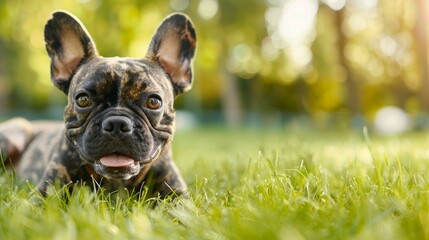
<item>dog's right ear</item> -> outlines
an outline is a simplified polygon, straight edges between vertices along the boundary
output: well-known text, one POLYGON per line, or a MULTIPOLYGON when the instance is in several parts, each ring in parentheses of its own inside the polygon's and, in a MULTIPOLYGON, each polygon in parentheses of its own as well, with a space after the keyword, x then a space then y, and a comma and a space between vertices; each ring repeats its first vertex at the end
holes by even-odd
POLYGON ((147 53, 146 58, 158 63, 170 79, 173 86, 175 96, 187 91, 192 87, 192 62, 194 57, 197 41, 194 26, 189 18, 185 15, 177 13, 167 17, 161 24, 156 31, 151 42, 147 53))
POLYGON ((55 86, 67 94, 70 84, 71 78, 76 72, 81 63, 90 58, 98 55, 95 45, 87 31, 77 18, 70 14, 62 11, 53 12, 52 18, 47 21, 44 32, 45 46, 51 61, 51 79, 55 86))

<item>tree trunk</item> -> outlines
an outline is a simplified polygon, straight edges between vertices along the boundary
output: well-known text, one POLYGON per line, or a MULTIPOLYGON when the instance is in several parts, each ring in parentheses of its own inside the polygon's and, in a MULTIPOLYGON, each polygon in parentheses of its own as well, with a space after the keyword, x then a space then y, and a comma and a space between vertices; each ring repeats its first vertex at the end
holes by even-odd
POLYGON ((418 59, 421 75, 420 101, 422 107, 424 111, 429 111, 429 74, 427 41, 427 9, 427 5, 426 0, 417 0, 417 11, 416 28, 418 59))
POLYGON ((334 11, 335 19, 335 25, 337 33, 338 39, 338 47, 339 59, 340 63, 346 71, 347 75, 345 80, 347 97, 346 101, 346 105, 350 111, 353 116, 359 114, 361 109, 360 108, 359 91, 358 86, 354 78, 348 62, 345 57, 344 51, 347 41, 346 37, 342 30, 342 26, 344 19, 344 8, 339 11, 334 11))
POLYGON ((236 127, 242 124, 243 120, 243 112, 240 95, 240 92, 237 79, 234 75, 229 72, 224 64, 221 64, 222 68, 222 78, 224 82, 223 87, 222 96, 222 100, 223 110, 226 122, 228 126, 232 127, 236 127))
POLYGON ((8 96, 9 96, 8 92, 9 88, 8 83, 5 78, 5 76, 6 76, 4 67, 5 65, 5 61, 4 56, 6 56, 3 46, 5 46, 5 44, 3 44, 1 38, 0 40, 0 115, 6 110, 8 103, 8 96))

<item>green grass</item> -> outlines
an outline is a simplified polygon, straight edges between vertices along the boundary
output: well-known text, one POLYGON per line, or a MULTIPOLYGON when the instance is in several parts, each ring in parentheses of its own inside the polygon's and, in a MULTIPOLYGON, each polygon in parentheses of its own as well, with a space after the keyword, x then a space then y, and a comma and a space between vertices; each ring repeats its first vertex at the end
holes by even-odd
POLYGON ((190 199, 165 200, 153 199, 139 201, 134 198, 119 198, 100 191, 95 193, 89 188, 78 188, 70 197, 60 197, 65 193, 60 189, 37 205, 28 200, 30 188, 26 186, 13 186, 13 176, 3 173, 0 179, 0 239, 7 239, 429 239, 429 134, 422 132, 393 137, 370 137, 365 140, 364 133, 343 131, 237 130, 218 128, 208 128, 197 130, 178 132, 174 140, 174 152, 176 160, 189 186, 190 199), (156 200, 158 207, 151 207, 156 200))

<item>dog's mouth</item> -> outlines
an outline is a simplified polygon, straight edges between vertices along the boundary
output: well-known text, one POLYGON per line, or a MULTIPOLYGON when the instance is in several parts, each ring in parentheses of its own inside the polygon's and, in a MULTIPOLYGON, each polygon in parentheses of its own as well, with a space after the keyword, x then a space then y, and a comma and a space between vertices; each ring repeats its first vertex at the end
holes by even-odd
POLYGON ((126 156, 117 154, 112 154, 100 158, 99 160, 94 162, 94 170, 99 174, 108 179, 117 180, 127 180, 134 176, 138 174, 140 170, 140 162, 126 156))
POLYGON ((125 156, 114 154, 113 155, 109 155, 101 158, 100 161, 100 162, 103 166, 113 168, 117 168, 126 167, 131 165, 135 163, 134 159, 125 156))
POLYGON ((158 147, 154 152, 149 159, 143 161, 139 161, 125 155, 117 153, 110 154, 102 157, 97 161, 95 161, 94 166, 94 170, 99 174, 108 179, 115 180, 127 180, 133 177, 138 174, 143 166, 149 164, 156 159, 159 155, 161 151, 161 147, 158 147))

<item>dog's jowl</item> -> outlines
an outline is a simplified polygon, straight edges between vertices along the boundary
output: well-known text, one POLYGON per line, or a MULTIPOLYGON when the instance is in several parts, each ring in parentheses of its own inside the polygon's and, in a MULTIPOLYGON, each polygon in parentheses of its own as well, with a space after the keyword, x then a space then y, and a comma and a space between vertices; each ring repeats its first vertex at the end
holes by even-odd
POLYGON ((196 37, 193 25, 186 15, 178 14, 170 15, 163 21, 154 34, 146 55, 139 59, 118 57, 110 58, 100 56, 90 35, 77 18, 68 13, 62 11, 53 13, 52 18, 47 21, 44 32, 46 49, 51 61, 50 69, 52 83, 69 97, 64 113, 64 123, 42 122, 31 122, 18 118, 0 124, 0 146, 3 161, 13 164, 20 178, 28 180, 35 185, 41 193, 45 194, 48 186, 58 181, 72 187, 74 183, 82 181, 92 185, 93 179, 100 185, 111 191, 123 188, 139 191, 145 183, 153 192, 165 197, 173 192, 179 195, 186 191, 186 186, 172 159, 170 143, 174 132, 175 112, 173 106, 174 99, 180 94, 190 89, 192 84, 192 63, 196 46, 196 37))

